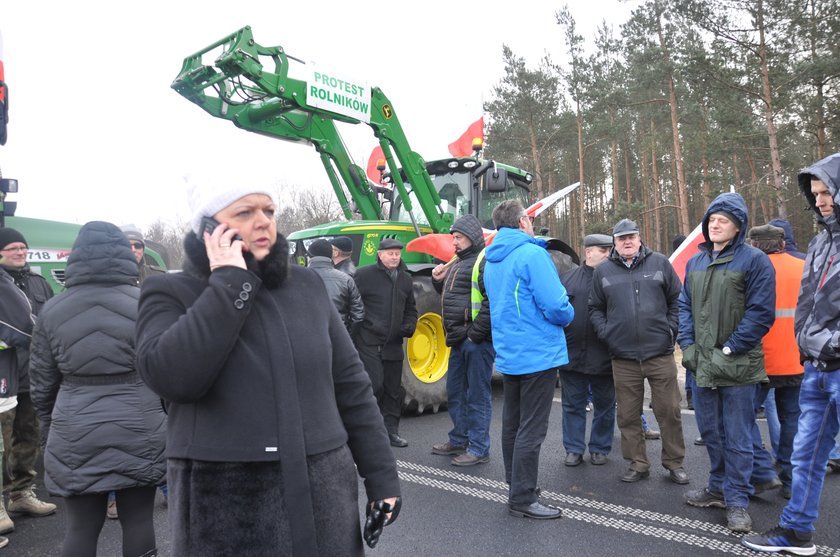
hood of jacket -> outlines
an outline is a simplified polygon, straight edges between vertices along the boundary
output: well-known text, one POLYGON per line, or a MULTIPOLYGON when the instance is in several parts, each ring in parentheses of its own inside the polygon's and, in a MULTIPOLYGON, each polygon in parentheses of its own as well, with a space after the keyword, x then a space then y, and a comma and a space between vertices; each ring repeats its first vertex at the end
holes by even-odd
POLYGON ((731 192, 726 192, 719 195, 711 202, 704 215, 702 222, 702 231, 705 241, 700 245, 710 251, 714 248, 709 236, 708 227, 709 220, 712 214, 723 211, 732 214, 737 220, 739 230, 736 236, 730 244, 733 248, 744 243, 748 232, 748 212, 746 204, 743 198, 740 194, 731 192))
POLYGON ((451 232, 459 232, 468 237, 472 245, 466 249, 456 253, 460 256, 475 252, 480 252, 485 246, 483 229, 480 222, 475 216, 468 214, 457 219, 450 229, 451 232))
POLYGON ((90 283, 137 284, 139 269, 128 240, 122 231, 116 226, 110 223, 101 221, 92 221, 82 227, 74 244, 66 266, 66 277, 65 286, 69 287, 90 283))
POLYGON ((790 222, 784 219, 779 218, 771 220, 768 224, 784 229, 785 236, 784 240, 785 242, 785 251, 790 253, 795 252, 800 254, 802 253, 795 242, 792 229, 790 222))
POLYGON ((799 187, 811 208, 816 214, 818 222, 827 225, 836 224, 840 215, 840 152, 827 157, 800 171, 798 178, 799 187), (826 185, 834 200, 834 214, 830 217, 824 219, 816 205, 815 197, 811 192, 811 181, 812 177, 818 178, 826 185))
MULTIPOLYGON (((279 287, 288 275, 289 255, 287 239, 278 232, 276 242, 266 257, 261 261, 257 261, 250 252, 246 252, 244 256, 247 268, 261 279, 264 287, 271 289, 279 287)), ((206 252, 205 244, 198 238, 194 232, 189 231, 184 239, 185 258, 182 272, 203 279, 209 278, 211 272, 209 259, 206 252)))
POLYGON ((543 248, 546 248, 546 241, 532 237, 518 229, 509 228, 505 227, 500 229, 495 236, 491 245, 486 248, 485 256, 487 261, 497 262, 501 261, 516 249, 524 244, 531 243, 543 248))

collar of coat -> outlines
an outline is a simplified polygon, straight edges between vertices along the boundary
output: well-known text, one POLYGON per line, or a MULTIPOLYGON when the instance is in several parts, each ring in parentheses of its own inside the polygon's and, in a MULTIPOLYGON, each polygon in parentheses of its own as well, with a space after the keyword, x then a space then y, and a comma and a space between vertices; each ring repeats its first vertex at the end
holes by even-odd
MULTIPOLYGON (((289 256, 288 244, 286 239, 283 235, 278 233, 276 242, 267 256, 261 261, 257 261, 250 252, 246 252, 244 256, 247 268, 261 279, 264 287, 271 289, 281 286, 288 274, 289 256)), ((205 279, 210 275, 210 265, 205 246, 197 237, 194 232, 189 232, 185 237, 184 242, 185 258, 183 272, 192 276, 205 279)))

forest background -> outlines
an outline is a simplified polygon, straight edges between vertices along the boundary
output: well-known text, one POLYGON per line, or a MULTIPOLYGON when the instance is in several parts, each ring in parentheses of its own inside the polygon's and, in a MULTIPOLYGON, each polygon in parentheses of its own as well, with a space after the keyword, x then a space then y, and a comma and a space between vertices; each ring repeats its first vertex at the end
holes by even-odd
MULTIPOLYGON (((555 12, 558 33, 565 45, 564 59, 528 61, 505 46, 502 53, 505 69, 483 111, 487 123, 485 156, 533 171, 532 199, 539 199, 577 180, 582 187, 553 211, 546 212, 538 224, 577 248, 584 234, 610 231, 616 221, 627 216, 640 224, 643 241, 654 250, 669 253, 674 236, 688 233, 699 223, 708 203, 720 192, 734 190, 747 200, 751 227, 781 216, 790 221, 801 249, 815 233, 814 219, 798 190, 797 171, 840 149, 840 7, 837 0, 649 0, 636 8, 618 30, 605 24, 598 28, 593 51, 586 51, 572 14, 565 6, 555 12)), ((290 193, 278 214, 279 229, 284 233, 341 218, 331 192, 299 189, 290 193)), ((183 226, 158 221, 145 231, 148 237, 167 246, 174 265, 180 260, 183 226)))

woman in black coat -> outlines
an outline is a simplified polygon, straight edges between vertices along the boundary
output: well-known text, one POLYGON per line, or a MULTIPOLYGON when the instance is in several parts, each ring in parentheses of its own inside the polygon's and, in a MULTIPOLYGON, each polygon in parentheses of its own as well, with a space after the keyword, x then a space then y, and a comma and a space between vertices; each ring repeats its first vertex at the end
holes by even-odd
POLYGON ((276 232, 274 193, 247 185, 224 188, 197 188, 192 193, 193 229, 185 238, 184 272, 150 278, 143 285, 137 331, 139 371, 152 389, 168 402, 168 459, 169 509, 173 554, 180 557, 218 555, 257 556, 363 555, 359 518, 357 472, 364 478, 368 498, 377 518, 398 507, 399 489, 395 461, 368 379, 345 328, 319 277, 309 269, 290 265, 286 240, 276 232), (202 217, 213 216, 221 225, 204 227, 202 217))
POLYGON ((115 225, 103 222, 90 222, 81 229, 66 266, 66 290, 48 301, 39 315, 33 334, 30 365, 31 396, 39 416, 44 442, 45 485, 51 494, 66 498, 68 521, 61 557, 95 557, 98 537, 105 519, 107 494, 115 490, 123 534, 123 557, 156 556, 153 514, 155 487, 164 480, 165 417, 158 398, 145 386, 135 368, 134 338, 139 292, 136 286, 138 268, 127 239, 115 225))

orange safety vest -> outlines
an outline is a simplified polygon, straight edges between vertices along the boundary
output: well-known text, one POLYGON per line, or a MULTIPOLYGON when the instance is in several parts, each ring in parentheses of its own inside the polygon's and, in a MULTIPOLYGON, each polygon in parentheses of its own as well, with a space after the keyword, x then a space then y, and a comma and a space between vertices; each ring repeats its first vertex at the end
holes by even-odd
POLYGON ((765 357, 765 368, 768 375, 791 375, 802 374, 804 371, 799 359, 799 351, 795 337, 794 328, 795 311, 805 262, 786 253, 776 253, 768 255, 775 269, 776 277, 776 318, 774 324, 763 339, 763 346, 765 357))

